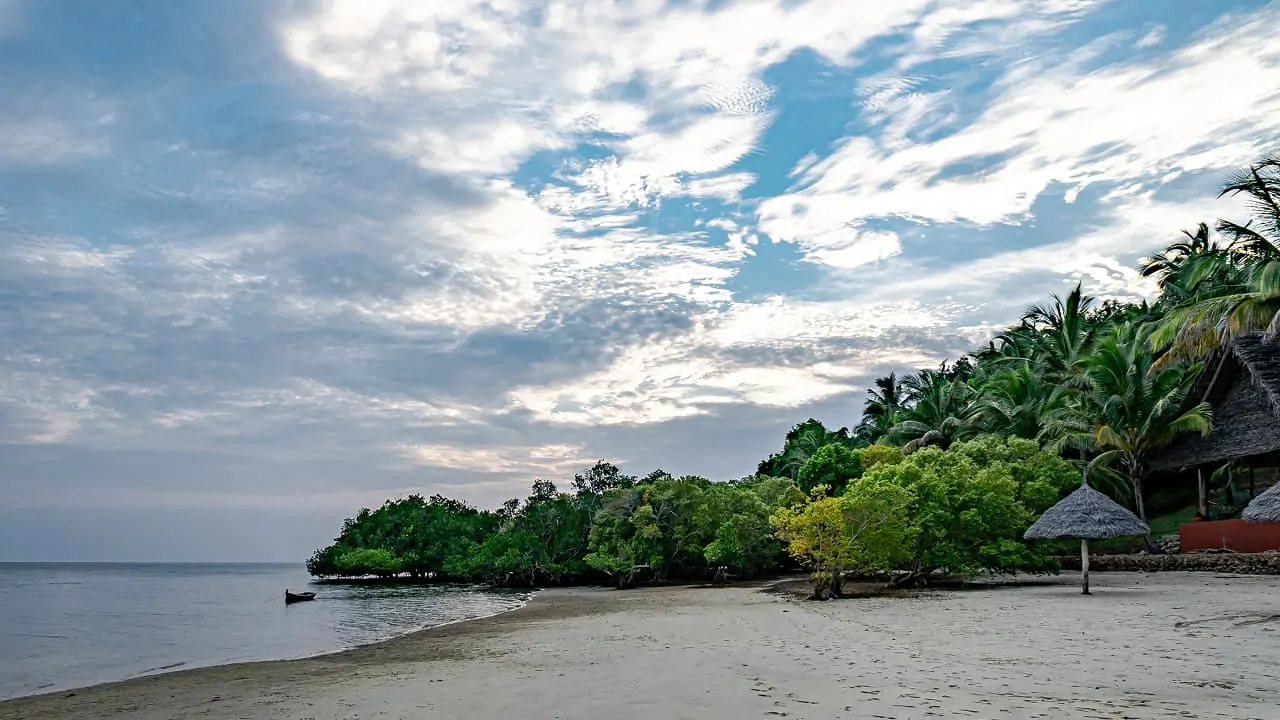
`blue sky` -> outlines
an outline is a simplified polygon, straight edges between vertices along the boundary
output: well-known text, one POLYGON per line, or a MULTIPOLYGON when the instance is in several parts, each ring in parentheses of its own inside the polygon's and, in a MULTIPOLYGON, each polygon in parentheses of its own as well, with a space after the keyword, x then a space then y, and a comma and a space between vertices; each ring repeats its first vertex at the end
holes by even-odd
POLYGON ((153 0, 0 0, 0 377, 0 559, 298 559, 333 535, 342 516, 407 491, 443 492, 487 507, 524 492, 535 477, 563 480, 601 456, 639 474, 657 467, 721 479, 750 473, 792 424, 812 415, 833 425, 854 424, 871 377, 950 358, 981 343, 1028 305, 1081 280, 1097 296, 1135 298, 1151 291, 1132 271, 1138 259, 1196 223, 1240 212, 1213 195, 1224 174, 1273 146, 1280 123, 1280 4, 1251 1, 987 0, 634 2, 153 0))

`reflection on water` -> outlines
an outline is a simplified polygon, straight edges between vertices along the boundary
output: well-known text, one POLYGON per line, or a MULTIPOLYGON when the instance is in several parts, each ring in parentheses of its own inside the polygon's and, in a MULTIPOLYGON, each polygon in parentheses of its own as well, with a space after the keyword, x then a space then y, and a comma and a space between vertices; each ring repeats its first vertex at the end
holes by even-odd
POLYGON ((471 587, 402 585, 314 585, 298 565, 224 564, 0 564, 0 699, 114 680, 165 670, 242 661, 303 657, 381 640, 420 628, 492 614, 520 605, 528 594, 471 587), (284 606, 284 589, 316 591, 315 601, 284 606))
POLYGON ((320 585, 316 601, 288 606, 287 612, 306 612, 308 607, 321 607, 332 616, 333 630, 344 648, 396 636, 418 628, 487 615, 515 607, 527 598, 527 594, 489 590, 479 587, 399 585, 398 586, 370 585, 320 585), (431 618, 424 624, 421 618, 431 618))

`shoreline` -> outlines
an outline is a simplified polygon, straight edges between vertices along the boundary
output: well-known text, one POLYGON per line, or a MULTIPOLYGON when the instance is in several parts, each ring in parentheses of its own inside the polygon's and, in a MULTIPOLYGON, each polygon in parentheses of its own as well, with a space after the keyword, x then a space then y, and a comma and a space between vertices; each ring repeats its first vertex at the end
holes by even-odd
MULTIPOLYGON (((564 620, 583 614, 609 613, 609 602, 601 597, 635 592, 597 586, 576 587, 530 589, 528 598, 518 606, 481 616, 450 621, 352 647, 295 658, 245 661, 188 667, 134 676, 129 678, 43 692, 0 700, 0 720, 78 717, 84 706, 97 704, 102 698, 121 695, 158 696, 188 682, 195 687, 253 680, 286 681, 304 678, 308 681, 337 675, 338 671, 356 666, 366 670, 393 663, 455 660, 472 654, 457 646, 461 640, 501 634, 508 627, 550 619, 564 620), (428 640, 445 641, 430 648, 422 646, 428 640)), ((125 717, 132 708, 122 707, 119 712, 88 715, 83 717, 125 717)), ((683 585, 658 587, 649 590, 695 590, 702 586, 683 585)), ((210 701, 222 698, 215 694, 210 701)))
MULTIPOLYGON (((60 683, 52 683, 32 693, 8 697, 0 697, 0 712, 4 709, 5 704, 24 700, 92 690, 103 686, 116 685, 163 676, 188 672, 195 672, 240 665, 250 666, 261 664, 311 660, 344 653, 392 641, 455 624, 480 621, 525 608, 541 590, 537 588, 512 592, 513 595, 525 594, 525 598, 517 605, 485 614, 418 627, 353 645, 324 650, 302 655, 244 660, 184 661, 166 666, 150 668, 122 678, 92 681, 85 684, 56 687, 60 683)), ((224 563, 231 565, 242 565, 247 563, 224 563)), ((276 563, 258 563, 263 565, 280 564, 276 563)))
POLYGON ((1097 573, 1091 597, 1080 595, 1070 574, 1048 583, 954 590, 923 590, 908 596, 801 603, 772 581, 716 588, 701 586, 643 588, 621 592, 610 588, 544 589, 522 607, 482 618, 441 625, 361 647, 304 659, 245 663, 184 670, 0 702, 0 720, 106 719, 171 720, 202 718, 352 720, 380 717, 575 718, 726 720, 748 716, 802 718, 1045 717, 1066 720, 1111 716, 1216 720, 1270 717, 1280 685, 1280 619, 1272 610, 1280 578, 1263 576, 1216 577, 1201 573, 1097 573))
POLYGON ((188 673, 197 673, 235 667, 249 667, 282 663, 290 663, 319 660, 409 638, 414 636, 465 623, 480 622, 524 609, 541 593, 543 589, 532 589, 524 591, 529 596, 516 606, 473 617, 446 621, 441 623, 416 628, 386 637, 376 639, 350 646, 293 657, 213 662, 209 664, 196 664, 180 663, 176 666, 155 668, 124 678, 62 688, 42 689, 35 693, 0 699, 0 714, 5 710, 7 704, 58 696, 68 697, 110 686, 121 686, 143 681, 188 673))

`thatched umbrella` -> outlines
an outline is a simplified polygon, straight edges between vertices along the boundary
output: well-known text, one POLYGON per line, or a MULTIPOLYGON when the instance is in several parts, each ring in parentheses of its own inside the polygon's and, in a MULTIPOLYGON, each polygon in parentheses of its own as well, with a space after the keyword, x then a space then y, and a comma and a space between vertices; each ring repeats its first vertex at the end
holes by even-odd
POLYGON ((1280 523, 1280 484, 1277 484, 1251 501, 1241 515, 1244 520, 1252 522, 1265 522, 1280 523))
POLYGON ((1147 535, 1150 528, 1136 516, 1104 494, 1082 483, 1081 487, 1043 513, 1024 534, 1025 539, 1081 539, 1082 588, 1083 594, 1091 594, 1089 588, 1089 540, 1106 539, 1147 535))

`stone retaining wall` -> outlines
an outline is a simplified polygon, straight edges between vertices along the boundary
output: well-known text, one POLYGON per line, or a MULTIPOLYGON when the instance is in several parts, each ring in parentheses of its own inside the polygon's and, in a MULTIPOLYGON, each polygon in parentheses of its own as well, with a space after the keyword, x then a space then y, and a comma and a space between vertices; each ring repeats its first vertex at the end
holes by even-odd
MULTIPOLYGON (((1090 557, 1090 570, 1100 572, 1148 572, 1171 571, 1195 571, 1263 575, 1280 575, 1280 552, 1252 553, 1201 553, 1150 555, 1095 555, 1090 557)), ((1081 563, 1078 555, 1058 557, 1064 570, 1080 570, 1081 563)))

